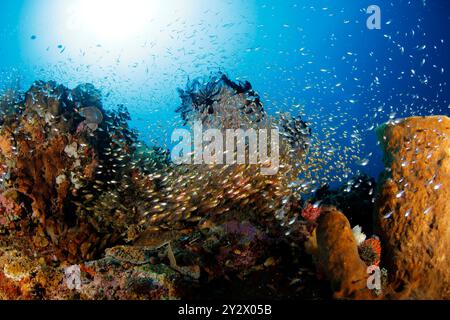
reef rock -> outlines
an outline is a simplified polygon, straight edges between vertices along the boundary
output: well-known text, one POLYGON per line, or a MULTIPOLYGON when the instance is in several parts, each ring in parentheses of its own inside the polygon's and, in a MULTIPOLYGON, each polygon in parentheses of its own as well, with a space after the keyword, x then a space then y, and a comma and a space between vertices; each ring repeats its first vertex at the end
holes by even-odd
POLYGON ((384 145, 387 171, 384 182, 381 187, 377 205, 377 215, 380 232, 387 253, 385 262, 391 276, 392 298, 397 299, 450 299, 450 260, 448 254, 450 243, 450 136, 450 119, 443 116, 432 117, 412 117, 386 125, 379 129, 379 134, 384 145))
POLYGON ((318 221, 318 226, 316 231, 317 239, 317 253, 319 266, 323 271, 330 282, 334 298, 339 299, 368 299, 375 298, 375 294, 367 287, 368 274, 366 265, 361 259, 358 252, 358 246, 347 218, 333 207, 322 208, 322 214, 318 221))

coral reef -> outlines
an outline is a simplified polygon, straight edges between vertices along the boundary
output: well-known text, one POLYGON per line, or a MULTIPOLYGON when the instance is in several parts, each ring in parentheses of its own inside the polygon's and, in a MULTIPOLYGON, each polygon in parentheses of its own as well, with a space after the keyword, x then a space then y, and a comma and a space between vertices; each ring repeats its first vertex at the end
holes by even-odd
POLYGON ((433 117, 414 117, 386 125, 379 129, 379 136, 384 146, 387 171, 381 185, 377 202, 377 221, 385 252, 385 262, 391 276, 392 298, 399 299, 450 299, 450 262, 447 257, 450 244, 449 232, 450 196, 450 153, 450 119, 441 115, 433 117))
MULTIPOLYGON (((268 287, 274 296, 303 295, 305 290, 318 297, 317 286, 306 289, 308 281, 315 282, 314 275, 302 267, 297 257, 302 254, 302 246, 292 246, 293 237, 285 236, 302 227, 296 210, 299 206, 289 185, 297 177, 292 163, 300 161, 307 151, 309 131, 305 123, 288 115, 278 121, 285 122, 281 150, 282 166, 277 175, 264 176, 259 173, 262 165, 175 166, 170 161, 167 151, 157 147, 149 148, 137 141, 137 135, 128 127, 129 115, 123 107, 111 112, 103 108, 100 92, 88 83, 72 90, 52 82, 37 82, 19 99, 3 99, 0 133, 1 190, 0 197, 0 246, 3 250, 0 265, 0 283, 2 298, 15 299, 167 299, 214 294, 220 296, 222 291, 213 289, 216 284, 232 280, 236 286, 244 285, 253 278, 262 278, 260 289, 255 289, 255 295, 265 295, 268 287), (299 280, 299 270, 304 270, 299 280), (196 294, 190 288, 198 288, 196 294)), ((183 105, 180 111, 184 120, 200 120, 207 125, 221 123, 224 130, 228 125, 246 128, 267 128, 274 120, 266 115, 259 97, 249 83, 236 83, 222 76, 203 83, 194 81, 186 92, 180 91, 183 105)))
MULTIPOLYGON (((236 211, 246 213, 246 219, 261 225, 274 225, 274 219, 277 224, 287 225, 296 217, 289 214, 292 210, 286 210, 287 203, 295 200, 295 195, 289 184, 297 180, 299 169, 298 165, 306 155, 308 148, 309 131, 305 123, 298 120, 286 122, 284 128, 291 128, 287 137, 280 140, 280 166, 276 175, 261 175, 261 168, 267 166, 265 163, 251 164, 228 164, 184 166, 171 166, 165 171, 159 171, 160 175, 167 177, 157 188, 158 197, 164 206, 157 205, 149 209, 150 220, 149 233, 157 226, 164 229, 181 229, 188 223, 194 224, 206 219, 226 213, 230 216, 236 211), (292 128, 297 125, 301 128, 292 128)), ((251 87, 250 83, 236 83, 222 75, 199 80, 190 81, 185 90, 179 90, 182 103, 177 110, 187 125, 192 127, 195 122, 200 122, 204 129, 213 128, 223 131, 230 129, 270 129, 272 125, 278 121, 284 123, 286 118, 274 119, 266 114, 258 95, 251 87)), ((144 183, 152 183, 148 177, 144 177, 144 183)), ((246 141, 245 147, 250 155, 250 149, 246 141)), ((237 152, 237 146, 234 152, 234 160, 237 152)))
POLYGON ((0 299, 47 299, 60 300, 75 299, 92 300, 96 299, 103 300, 122 299, 126 300, 147 299, 175 299, 180 298, 180 289, 189 285, 180 286, 183 280, 179 274, 162 263, 157 264, 139 265, 120 263, 108 256, 102 259, 81 264, 57 268, 47 265, 44 261, 29 257, 17 250, 3 248, 0 252, 0 264, 2 268, 0 272, 0 299))
MULTIPOLYGON (((90 84, 81 85, 72 90, 52 82, 36 82, 26 93, 8 92, 0 102, 0 299, 164 299, 233 297, 258 298, 416 299, 450 298, 450 283, 446 250, 450 243, 448 235, 448 181, 450 172, 448 161, 450 119, 445 117, 411 118, 385 125, 378 131, 385 148, 387 171, 380 184, 365 175, 355 177, 337 190, 322 187, 309 199, 305 199, 296 186, 310 147, 311 130, 301 118, 285 114, 274 116, 267 114, 258 94, 248 82, 233 82, 225 74, 188 82, 186 90, 179 90, 182 103, 177 110, 188 127, 199 121, 205 128, 228 129, 269 129, 275 126, 280 128, 280 167, 275 175, 263 175, 260 170, 268 163, 184 166, 172 164, 168 151, 159 147, 148 148, 127 125, 131 117, 123 106, 109 111, 103 106, 100 91, 90 84), (376 289, 368 289, 369 268, 380 270, 382 286, 376 289)), ((247 152, 252 148, 244 141, 247 152)))

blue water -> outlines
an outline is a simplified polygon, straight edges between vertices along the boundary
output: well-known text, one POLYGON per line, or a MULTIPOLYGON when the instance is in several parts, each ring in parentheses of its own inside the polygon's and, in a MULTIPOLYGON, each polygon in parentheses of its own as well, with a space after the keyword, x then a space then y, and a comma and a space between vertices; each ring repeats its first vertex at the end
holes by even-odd
POLYGON ((185 85, 187 79, 222 71, 234 79, 249 80, 261 95, 269 112, 288 111, 301 114, 309 122, 318 139, 327 139, 327 132, 334 132, 334 145, 354 148, 346 162, 354 173, 363 172, 376 177, 383 169, 382 156, 373 128, 389 120, 412 115, 450 114, 450 94, 447 87, 450 79, 450 34, 450 2, 446 0, 384 1, 315 0, 263 1, 241 0, 217 1, 150 1, 141 9, 142 1, 114 1, 114 11, 93 1, 72 0, 0 0, 0 91, 10 86, 25 89, 36 79, 55 80, 70 87, 80 83, 91 82, 102 90, 108 109, 122 103, 131 111, 132 126, 139 130, 144 141, 164 144, 179 116, 174 112, 180 102, 176 89, 185 85), (368 30, 366 8, 374 3, 381 8, 381 30, 368 30), (72 24, 73 16, 81 13, 82 17, 72 24), (351 136, 357 137, 358 145, 354 147, 351 136), (128 10, 135 5, 138 10, 128 10))

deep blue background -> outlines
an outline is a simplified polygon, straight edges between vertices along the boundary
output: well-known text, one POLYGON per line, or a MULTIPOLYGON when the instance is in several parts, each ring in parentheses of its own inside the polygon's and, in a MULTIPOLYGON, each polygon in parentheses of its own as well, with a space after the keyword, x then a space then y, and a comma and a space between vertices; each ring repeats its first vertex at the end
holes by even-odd
MULTIPOLYGON (((203 75, 206 71, 223 70, 233 78, 248 79, 264 98, 267 107, 271 112, 282 111, 301 112, 321 139, 333 128, 335 142, 341 147, 352 147, 351 134, 361 138, 363 144, 348 163, 354 172, 361 171, 376 177, 383 167, 373 128, 390 119, 414 115, 449 114, 450 49, 450 0, 383 1, 379 0, 287 1, 232 1, 236 6, 244 8, 238 13, 244 26, 252 31, 248 34, 235 35, 238 41, 249 42, 246 50, 239 49, 240 55, 213 52, 206 58, 196 57, 195 62, 200 66, 189 69, 190 77, 203 75), (382 30, 371 30, 366 29, 367 14, 363 10, 372 4, 379 5, 382 11, 382 30), (358 166, 358 159, 367 157, 371 160, 367 166, 358 166)), ((0 88, 15 85, 18 77, 22 88, 26 88, 34 78, 55 78, 64 83, 92 82, 104 89, 106 80, 110 107, 119 100, 128 106, 134 119, 132 125, 140 130, 144 140, 150 140, 159 131, 169 130, 177 117, 173 112, 179 102, 175 89, 187 80, 187 73, 161 75, 161 81, 167 84, 164 93, 157 87, 139 88, 139 95, 125 88, 124 84, 112 76, 113 66, 103 73, 80 73, 80 77, 57 75, 60 68, 50 72, 51 66, 43 64, 42 57, 30 62, 30 47, 45 34, 55 30, 39 30, 36 41, 31 39, 32 33, 25 30, 30 17, 23 14, 25 9, 32 1, 36 5, 40 0, 0 0, 0 88), (164 98, 145 101, 144 95, 153 95, 164 98), (160 119, 169 120, 159 128, 154 124, 160 119)), ((53 43, 49 43, 48 62, 58 53, 58 60, 70 66, 69 53, 60 54, 53 43)), ((75 51, 87 48, 70 48, 70 39, 60 39, 60 43, 75 51)), ((230 31, 223 27, 214 32, 225 33, 230 31)), ((222 16, 220 24, 225 25, 227 16, 222 16)), ((46 15, 45 11, 35 11, 36 15, 46 15)), ((214 8, 216 2, 210 1, 210 8, 214 8)), ((193 37, 200 37, 202 32, 196 32, 193 37)), ((180 50, 184 44, 180 41, 180 50)))

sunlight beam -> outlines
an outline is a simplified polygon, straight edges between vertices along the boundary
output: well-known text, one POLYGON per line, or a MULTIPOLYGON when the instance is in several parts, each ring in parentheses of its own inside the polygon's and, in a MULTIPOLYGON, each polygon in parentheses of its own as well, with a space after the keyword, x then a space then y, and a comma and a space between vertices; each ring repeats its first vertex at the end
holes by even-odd
POLYGON ((92 36, 105 40, 121 40, 125 38, 130 37, 150 26, 152 18, 156 17, 159 15, 157 2, 150 0, 79 0, 69 7, 67 26, 71 31, 83 31, 91 33, 92 36))

